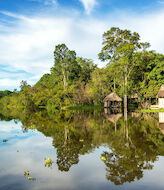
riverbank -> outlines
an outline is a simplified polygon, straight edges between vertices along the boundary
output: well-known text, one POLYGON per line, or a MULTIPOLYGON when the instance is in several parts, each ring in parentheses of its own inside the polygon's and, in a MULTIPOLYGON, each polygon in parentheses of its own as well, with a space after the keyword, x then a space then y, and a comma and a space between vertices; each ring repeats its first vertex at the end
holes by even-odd
POLYGON ((150 113, 155 112, 164 112, 164 109, 146 109, 148 110, 142 109, 144 110, 136 110, 136 112, 150 113))
POLYGON ((99 110, 103 109, 103 106, 101 105, 93 106, 85 105, 79 106, 81 105, 77 106, 67 106, 60 108, 63 110, 89 110, 87 111, 92 110, 99 110))

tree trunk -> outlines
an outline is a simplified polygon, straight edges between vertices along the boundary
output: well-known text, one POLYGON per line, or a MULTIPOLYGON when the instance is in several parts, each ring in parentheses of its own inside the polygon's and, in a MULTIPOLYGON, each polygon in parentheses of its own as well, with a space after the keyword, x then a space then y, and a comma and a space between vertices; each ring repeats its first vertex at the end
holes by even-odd
POLYGON ((64 90, 65 90, 67 85, 66 76, 64 68, 62 72, 63 72, 63 78, 64 90))
POLYGON ((64 134, 65 138, 64 145, 67 145, 68 137, 69 130, 66 125, 65 130, 65 136, 64 134))
POLYGON ((114 78, 114 93, 115 91, 116 87, 115 80, 115 76, 114 78))
POLYGON ((126 121, 127 119, 127 66, 125 66, 125 85, 124 98, 124 117, 126 121))

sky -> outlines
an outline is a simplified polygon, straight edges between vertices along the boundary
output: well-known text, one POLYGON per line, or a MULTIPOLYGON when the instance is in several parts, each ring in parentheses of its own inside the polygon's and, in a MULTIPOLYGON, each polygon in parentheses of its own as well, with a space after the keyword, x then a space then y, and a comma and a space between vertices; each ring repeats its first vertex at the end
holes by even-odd
POLYGON ((61 43, 65 43, 69 49, 76 51, 77 55, 85 58, 92 59, 99 67, 103 67, 106 65, 98 59, 98 54, 101 50, 102 46, 102 34, 112 27, 119 27, 122 29, 127 29, 139 33, 143 42, 149 42, 151 45, 151 49, 164 54, 164 0, 0 0, 0 90, 10 90, 19 89, 21 80, 26 80, 30 85, 34 85, 40 78, 44 74, 49 72, 54 63, 53 53, 55 46, 61 43))

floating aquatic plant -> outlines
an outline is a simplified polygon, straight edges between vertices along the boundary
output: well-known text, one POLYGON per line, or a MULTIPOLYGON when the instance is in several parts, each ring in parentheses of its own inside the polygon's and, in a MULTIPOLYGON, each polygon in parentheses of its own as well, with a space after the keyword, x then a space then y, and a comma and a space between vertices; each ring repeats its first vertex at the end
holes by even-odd
POLYGON ((26 176, 30 174, 30 172, 28 170, 24 172, 24 176, 26 176))
POLYGON ((101 160, 104 161, 106 161, 106 158, 103 156, 101 156, 101 160))
POLYGON ((29 177, 26 178, 29 180, 36 180, 36 178, 30 177, 29 174, 30 176, 30 171, 28 170, 24 172, 24 176, 29 176, 29 177))
POLYGON ((36 180, 36 178, 30 177, 28 177, 28 180, 36 180))
POLYGON ((53 163, 53 162, 51 158, 49 157, 46 159, 45 157, 45 167, 48 167, 46 166, 51 167, 53 163))
POLYGON ((3 142, 7 142, 9 140, 5 139, 4 138, 3 142))

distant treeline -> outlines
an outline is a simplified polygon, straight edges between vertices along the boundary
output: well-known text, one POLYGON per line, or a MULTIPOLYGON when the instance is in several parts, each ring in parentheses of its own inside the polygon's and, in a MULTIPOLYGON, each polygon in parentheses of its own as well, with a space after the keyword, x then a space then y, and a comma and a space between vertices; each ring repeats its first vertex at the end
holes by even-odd
POLYGON ((12 91, 6 90, 4 91, 0 91, 0 98, 4 98, 2 97, 7 96, 13 93, 12 91))
POLYGON ((68 49, 68 47, 64 44, 60 44, 55 47, 54 54, 54 64, 50 71, 50 74, 43 75, 39 81, 33 86, 28 85, 26 81, 21 81, 20 92, 14 91, 11 95, 11 91, 1 91, 0 96, 0 106, 4 109, 16 109, 21 110, 26 108, 32 111, 39 109, 46 109, 50 112, 66 106, 83 105, 98 105, 103 103, 103 98, 111 92, 116 91, 120 97, 126 99, 127 97, 136 97, 143 107, 145 101, 156 97, 159 89, 164 82, 164 55, 149 50, 150 44, 140 42, 140 38, 139 34, 128 30, 122 30, 118 28, 112 28, 103 34, 103 46, 101 51, 98 56, 100 60, 108 62, 106 68, 99 68, 94 64, 92 60, 76 56, 76 52, 68 49))

